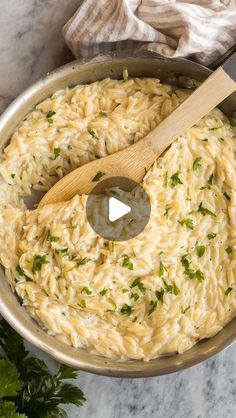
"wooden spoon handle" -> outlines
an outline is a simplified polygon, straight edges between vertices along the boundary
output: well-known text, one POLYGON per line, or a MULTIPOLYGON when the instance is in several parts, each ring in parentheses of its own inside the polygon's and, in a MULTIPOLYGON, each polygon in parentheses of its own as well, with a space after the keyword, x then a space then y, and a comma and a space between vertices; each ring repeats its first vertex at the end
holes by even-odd
POLYGON ((236 90, 236 52, 227 62, 204 81, 202 85, 195 90, 185 101, 158 126, 146 136, 146 140, 148 140, 151 147, 158 157, 173 141, 173 140, 201 119, 205 115, 232 93, 236 90))

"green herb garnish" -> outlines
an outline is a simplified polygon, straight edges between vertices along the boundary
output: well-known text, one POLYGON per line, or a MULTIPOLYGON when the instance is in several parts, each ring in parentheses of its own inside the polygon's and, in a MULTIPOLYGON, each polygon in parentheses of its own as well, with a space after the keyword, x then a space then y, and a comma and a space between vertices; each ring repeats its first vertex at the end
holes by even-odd
POLYGON ((114 307, 114 311, 117 307, 117 306, 114 300, 115 299, 113 299, 110 297, 107 299, 110 304, 114 307))
POLYGON ((185 308, 181 307, 181 313, 184 314, 190 309, 190 304, 189 306, 185 308))
POLYGON ((232 253, 233 251, 232 247, 228 246, 225 250, 228 254, 232 253))
POLYGON ((15 177, 15 174, 13 173, 12 172, 11 176, 14 180, 15 177))
POLYGON ((138 287, 141 292, 141 293, 145 294, 146 290, 146 289, 142 282, 141 283, 141 279, 139 277, 135 279, 130 286, 130 288, 134 288, 136 286, 138 287))
POLYGON ((56 160, 60 154, 61 149, 59 146, 58 148, 54 148, 53 153, 54 151, 54 160, 56 160))
POLYGON ((201 213, 203 216, 208 215, 216 217, 216 214, 215 214, 211 211, 208 209, 204 207, 203 208, 202 201, 199 205, 197 212, 201 213))
POLYGON ((189 218, 187 219, 185 219, 178 221, 179 224, 183 226, 184 225, 189 229, 193 230, 194 229, 193 220, 189 218))
POLYGON ((187 269, 188 269, 191 263, 187 258, 187 254, 186 254, 182 256, 181 259, 181 264, 187 269))
POLYGON ((224 125, 221 125, 221 126, 210 128, 208 128, 209 131, 213 131, 224 127, 224 125))
POLYGON ((92 293, 92 291, 86 286, 82 288, 84 289, 81 290, 81 293, 85 292, 87 295, 91 295, 92 293))
POLYGON ((183 184, 179 177, 180 173, 180 171, 179 171, 175 173, 170 177, 171 183, 171 188, 173 188, 178 184, 183 184))
POLYGON ((211 240, 215 238, 217 234, 215 233, 209 233, 207 236, 208 239, 211 240))
POLYGON ((79 307, 83 309, 86 308, 86 302, 83 298, 78 304, 79 307))
POLYGON ((200 258, 204 255, 206 247, 205 249, 205 246, 201 245, 203 246, 197 246, 196 249, 198 257, 200 258))
POLYGON ((68 252, 68 248, 63 248, 65 249, 57 249, 55 250, 56 254, 57 254, 61 257, 62 257, 66 256, 68 252))
POLYGON ((164 214, 164 216, 168 218, 168 216, 170 208, 166 208, 164 214))
POLYGON ((157 296, 158 301, 160 301, 162 305, 164 302, 164 294, 165 292, 163 288, 159 289, 161 290, 155 292, 156 298, 157 296))
POLYGON ((129 289, 124 288, 123 290, 122 288, 122 293, 124 294, 130 291, 129 290, 129 289))
POLYGON ((137 301, 139 299, 139 295, 136 293, 132 293, 130 297, 132 297, 130 298, 135 300, 133 301, 137 301))
POLYGON ((45 264, 49 263, 50 262, 46 259, 46 255, 40 256, 42 255, 35 255, 33 256, 32 265, 32 272, 34 273, 40 271, 41 271, 42 265, 45 264))
POLYGON ((230 294, 232 292, 233 288, 232 287, 228 287, 225 292, 225 294, 226 296, 230 294))
POLYGON ((88 130, 89 134, 94 138, 98 140, 99 139, 95 132, 92 130, 88 130))
POLYGON ((151 301, 150 304, 150 308, 148 314, 149 317, 156 309, 157 307, 157 301, 151 301))
POLYGON ((162 262, 161 260, 160 262, 159 273, 159 277, 163 277, 166 270, 167 273, 167 270, 163 263, 162 262))
POLYGON ((57 113, 54 111, 49 111, 46 116, 47 119, 49 124, 52 124, 53 123, 53 119, 51 118, 57 113))
POLYGON ((126 304, 124 304, 121 309, 121 314, 124 315, 124 314, 129 315, 131 314, 133 309, 132 308, 130 305, 126 304))
POLYGON ((59 241, 60 238, 56 236, 51 235, 50 231, 49 230, 47 240, 50 242, 55 242, 59 241))
POLYGON ((101 171, 98 171, 97 173, 92 180, 92 182, 95 182, 100 181, 101 178, 106 175, 106 173, 101 171))
POLYGON ((99 116, 104 117, 108 116, 107 115, 107 113, 103 111, 101 111, 100 113, 99 111, 99 116))
POLYGON ((193 163, 192 169, 194 170, 192 171, 195 171, 199 168, 201 167, 201 163, 200 162, 202 159, 202 157, 199 157, 195 159, 193 163))
POLYGON ((174 281, 172 285, 171 285, 167 283, 163 277, 162 276, 163 285, 164 283, 164 288, 167 293, 173 294, 177 296, 180 292, 180 290, 174 281))
POLYGON ((133 264, 130 260, 130 256, 126 255, 125 253, 124 255, 122 255, 123 260, 122 267, 125 267, 130 270, 133 270, 133 264))
POLYGON ((104 288, 103 290, 99 292, 101 296, 105 296, 108 290, 109 289, 104 288))
POLYGON ((77 264, 77 267, 79 267, 79 266, 87 264, 90 260, 91 261, 92 260, 88 257, 84 257, 84 258, 80 260, 77 264))

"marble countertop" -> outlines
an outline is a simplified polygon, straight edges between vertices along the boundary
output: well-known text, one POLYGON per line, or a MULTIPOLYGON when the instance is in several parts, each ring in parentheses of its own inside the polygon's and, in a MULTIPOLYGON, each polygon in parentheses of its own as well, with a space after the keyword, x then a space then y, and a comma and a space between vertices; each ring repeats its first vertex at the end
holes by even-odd
MULTIPOLYGON (((113 379, 80 372, 77 382, 85 394, 87 401, 84 406, 79 409, 72 407, 67 408, 69 418, 147 418, 234 418, 236 414, 236 343, 228 349, 209 360, 190 369, 170 375, 157 378, 141 379, 113 379)), ((0 7, 0 113, 22 91, 42 75, 73 58, 63 42, 61 31, 63 25, 77 8, 81 0, 1 0, 0 7)), ((31 346, 31 352, 47 359, 47 357, 31 346)))

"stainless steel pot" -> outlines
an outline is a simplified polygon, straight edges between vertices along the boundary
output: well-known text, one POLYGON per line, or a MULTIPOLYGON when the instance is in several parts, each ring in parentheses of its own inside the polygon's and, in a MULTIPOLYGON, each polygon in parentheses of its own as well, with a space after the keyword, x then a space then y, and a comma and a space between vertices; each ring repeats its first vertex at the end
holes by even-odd
MULTIPOLYGON (((180 355, 164 356, 148 362, 139 361, 119 362, 111 360, 92 354, 82 349, 76 349, 63 344, 42 330, 21 305, 19 300, 12 292, 5 277, 3 269, 0 270, 0 311, 2 315, 18 333, 34 345, 46 352, 58 361, 86 371, 102 375, 122 377, 141 377, 162 375, 174 372, 194 365, 210 357, 233 343, 236 339, 236 318, 229 323, 224 329, 213 338, 203 340, 188 351, 180 355)), ((210 70, 187 60, 175 60, 158 59, 148 55, 130 57, 113 55, 100 57, 90 60, 79 60, 66 65, 47 75, 20 95, 7 109, 0 119, 0 146, 4 147, 18 124, 35 105, 59 89, 79 83, 87 83, 107 77, 116 78, 121 78, 123 69, 127 68, 130 76, 142 76, 157 77, 163 80, 176 80, 179 74, 202 81, 210 74, 210 70)), ((236 107, 236 95, 232 95, 221 106, 222 110, 229 115, 236 107)))

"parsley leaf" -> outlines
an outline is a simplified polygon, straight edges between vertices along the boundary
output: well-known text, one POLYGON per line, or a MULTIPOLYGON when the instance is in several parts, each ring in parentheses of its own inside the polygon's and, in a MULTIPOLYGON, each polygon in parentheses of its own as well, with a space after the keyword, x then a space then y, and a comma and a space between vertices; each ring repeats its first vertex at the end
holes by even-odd
POLYGON ((84 257, 86 258, 81 259, 77 264, 78 267, 82 265, 84 265, 88 263, 88 262, 92 260, 88 257, 84 257))
POLYGON ((117 306, 113 298, 109 297, 107 300, 114 308, 115 311, 117 307, 117 306))
POLYGON ((65 249, 57 249, 55 250, 56 254, 57 254, 61 257, 65 257, 66 256, 68 252, 68 248, 63 248, 65 249))
POLYGON ((166 171, 164 175, 164 181, 163 186, 166 188, 168 184, 168 171, 166 171))
POLYGON ((202 157, 199 157, 194 160, 192 168, 193 168, 193 171, 195 171, 199 168, 201 167, 201 163, 200 162, 202 159, 202 157))
POLYGON ((196 249, 198 257, 200 258, 204 255, 206 247, 202 245, 203 246, 197 246, 196 249))
POLYGON ((189 267, 191 262, 187 259, 187 254, 186 254, 182 256, 181 259, 181 263, 187 270, 189 267))
POLYGON ((55 242, 59 241, 60 238, 56 236, 52 236, 50 232, 49 230, 47 240, 50 242, 55 242))
POLYGON ((148 314, 149 317, 156 309, 157 307, 157 301, 151 301, 150 304, 150 308, 148 314))
POLYGON ((126 314, 129 315, 131 314, 133 309, 132 308, 130 305, 126 304, 124 304, 121 309, 121 313, 122 315, 126 314))
POLYGON ((221 125, 217 127, 207 128, 210 130, 208 131, 213 131, 224 127, 224 125, 221 125))
POLYGON ((180 171, 177 171, 177 172, 173 174, 170 178, 171 182, 171 188, 173 188, 178 184, 183 184, 179 177, 180 173, 180 171))
POLYGON ((189 279, 193 279, 195 278, 200 282, 204 281, 205 278, 204 275, 199 269, 195 271, 191 269, 189 269, 187 268, 184 272, 184 274, 189 276, 189 279))
POLYGON ((0 417, 3 418, 27 418, 26 415, 23 415, 16 412, 16 406, 13 402, 7 401, 0 401, 0 417))
POLYGON ((181 313, 184 314, 190 309, 190 304, 189 306, 185 308, 181 307, 181 313))
POLYGON ((162 262, 161 260, 160 262, 159 273, 159 277, 163 277, 166 270, 167 273, 167 270, 163 263, 162 262))
POLYGON ((106 173, 101 171, 98 171, 97 173, 92 180, 92 182, 95 182, 100 181, 101 178, 106 175, 106 173))
POLYGON ((103 290, 98 293, 102 296, 105 296, 108 290, 109 289, 104 288, 103 290))
POLYGON ((83 309, 86 308, 86 302, 83 298, 78 304, 79 307, 83 309))
POLYGON ((49 263, 50 262, 46 259, 46 255, 40 256, 42 255, 34 255, 32 262, 32 271, 33 273, 41 271, 42 265, 45 264, 49 263))
POLYGON ((232 253, 233 251, 232 247, 228 246, 225 250, 228 254, 232 253))
POLYGON ((164 294, 165 292, 163 288, 159 289, 161 290, 155 292, 155 294, 158 300, 162 305, 164 302, 164 294))
POLYGON ((225 294, 226 296, 230 294, 232 292, 233 288, 232 287, 228 287, 225 292, 225 294))
POLYGON ((139 295, 136 293, 132 293, 130 297, 132 297, 130 298, 135 300, 133 301, 137 301, 139 299, 139 295))
POLYGON ((47 119, 49 124, 52 124, 53 123, 53 119, 51 118, 57 113, 54 111, 49 111, 46 116, 47 119))
POLYGON ((108 116, 107 115, 107 113, 103 111, 100 111, 99 114, 99 116, 104 117, 108 116))
POLYGON ((53 150, 54 154, 54 160, 55 160, 59 157, 61 149, 59 146, 58 148, 54 148, 53 150))
POLYGON ((142 282, 141 283, 141 279, 139 277, 137 278, 131 283, 130 288, 134 288, 136 285, 138 288, 141 292, 141 293, 145 294, 146 290, 146 289, 142 282))
POLYGON ((98 140, 99 139, 96 133, 92 130, 88 130, 89 134, 94 138, 98 140))
POLYGON ((84 289, 81 290, 81 293, 85 292, 87 295, 91 295, 92 294, 92 290, 91 292, 87 286, 86 286, 82 288, 84 289))
POLYGON ((164 213, 164 217, 165 216, 168 218, 170 208, 166 208, 164 213))
POLYGON ((179 224, 183 226, 184 225, 186 225, 187 228, 192 230, 194 229, 193 220, 189 218, 187 219, 185 219, 178 221, 179 224))
POLYGON ((11 397, 16 396, 21 387, 21 383, 19 379, 19 374, 15 366, 15 365, 4 359, 0 359, 0 379, 1 383, 0 388, 0 399, 4 397, 11 397))
POLYGON ((125 267, 130 270, 133 270, 133 264, 130 260, 130 256, 129 256, 125 254, 123 256, 122 254, 123 260, 122 267, 125 267))
POLYGON ((199 205, 197 212, 201 213, 203 216, 208 215, 210 215, 216 217, 216 214, 215 214, 211 211, 208 209, 204 207, 203 208, 202 201, 199 205))
POLYGON ((15 174, 13 173, 12 172, 11 176, 14 180, 15 177, 15 174))
POLYGON ((171 285, 166 282, 164 278, 162 278, 163 284, 164 284, 164 288, 167 293, 173 294, 177 296, 180 292, 180 290, 174 281, 172 285, 171 285))
POLYGON ((217 234, 215 233, 209 233, 207 236, 208 239, 211 240, 215 238, 217 234))

